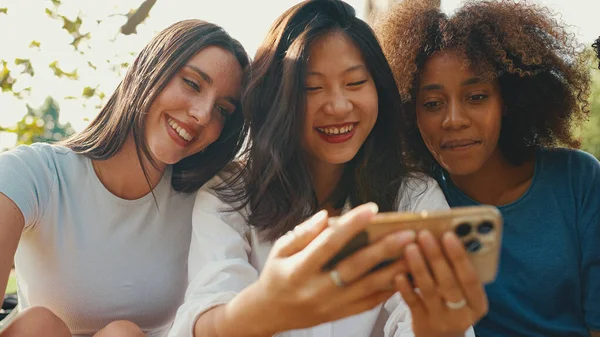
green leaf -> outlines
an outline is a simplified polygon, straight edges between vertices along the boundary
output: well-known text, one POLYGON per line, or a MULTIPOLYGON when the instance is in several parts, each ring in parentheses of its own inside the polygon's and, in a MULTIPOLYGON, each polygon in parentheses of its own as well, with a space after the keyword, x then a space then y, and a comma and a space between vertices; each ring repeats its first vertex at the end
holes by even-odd
POLYGON ((39 48, 41 44, 39 41, 34 40, 32 41, 31 42, 29 46, 31 48, 35 47, 39 48))
POLYGON ((15 60, 15 64, 18 65, 24 65, 25 69, 22 72, 22 74, 28 74, 32 76, 34 76, 34 72, 33 68, 29 59, 24 59, 16 58, 15 60))
POLYGON ((0 8, 0 13, 7 14, 7 8, 0 8))
POLYGON ((54 74, 58 77, 66 77, 70 79, 76 80, 79 78, 78 75, 77 69, 76 69, 71 72, 66 72, 59 67, 58 65, 58 61, 55 61, 48 65, 54 72, 54 74))
POLYGON ((66 17, 61 15, 61 17, 63 21, 63 29, 67 30, 70 34, 79 33, 79 29, 82 23, 82 19, 78 16, 74 22, 70 20, 66 17))
POLYGON ((2 92, 12 91, 13 85, 14 84, 16 80, 12 77, 10 71, 7 67, 7 62, 3 60, 1 61, 2 67, 0 71, 0 87, 2 90, 2 92))
POLYGON ((88 86, 86 86, 83 90, 82 96, 88 98, 94 96, 95 92, 96 89, 88 86))

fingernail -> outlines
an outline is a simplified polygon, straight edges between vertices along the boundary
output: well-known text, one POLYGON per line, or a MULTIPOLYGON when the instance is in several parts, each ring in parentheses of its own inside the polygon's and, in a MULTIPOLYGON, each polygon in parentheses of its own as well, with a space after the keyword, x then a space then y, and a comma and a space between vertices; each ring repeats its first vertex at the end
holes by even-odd
POLYGON ((416 239, 416 235, 415 231, 410 230, 408 231, 402 231, 398 233, 395 234, 395 239, 400 243, 405 244, 411 242, 412 242, 416 239))
POLYGON ((378 206, 377 204, 373 202, 370 202, 366 204, 368 205, 368 206, 370 210, 371 210, 373 214, 376 214, 379 210, 378 206))
POLYGON ((434 239, 433 235, 428 229, 424 229, 419 232, 419 236, 421 240, 425 240, 427 242, 431 242, 432 239, 434 239))
POLYGON ((322 210, 313 215, 307 223, 305 223, 308 230, 312 229, 313 228, 323 221, 327 216, 327 214, 328 214, 326 210, 322 210))
POLYGON ((452 232, 447 232, 443 234, 443 240, 448 241, 446 240, 454 241, 456 241, 455 242, 459 240, 457 236, 452 232))
POLYGON ((313 217, 314 219, 318 221, 324 219, 327 215, 327 210, 324 209, 316 213, 313 217))
POLYGON ((411 243, 406 246, 405 251, 408 254, 412 254, 409 252, 413 251, 414 252, 418 252, 419 250, 418 245, 414 243, 411 243))

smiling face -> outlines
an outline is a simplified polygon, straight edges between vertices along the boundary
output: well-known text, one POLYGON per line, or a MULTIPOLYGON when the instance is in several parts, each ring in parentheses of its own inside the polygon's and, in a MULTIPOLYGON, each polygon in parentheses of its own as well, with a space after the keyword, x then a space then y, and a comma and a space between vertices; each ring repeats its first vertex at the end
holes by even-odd
POLYGON ((146 117, 145 132, 150 152, 158 165, 174 164, 183 159, 199 152, 218 139, 229 115, 235 111, 240 95, 242 70, 239 63, 231 53, 217 46, 209 46, 196 53, 170 80, 153 102, 146 117))
POLYGON ((302 145, 313 165, 327 164, 334 165, 342 165, 352 159, 357 153, 374 127, 378 113, 378 96, 375 84, 368 70, 360 51, 348 36, 340 32, 334 32, 323 35, 310 44, 305 87, 306 93, 306 106, 302 145))
POLYGON ((503 110, 503 103, 498 81, 486 81, 480 78, 472 71, 464 68, 460 55, 452 51, 444 51, 434 55, 426 62, 419 81, 416 102, 416 113, 418 126, 424 142, 438 163, 452 175, 462 176, 476 173, 492 159, 501 157, 500 151, 497 145, 499 140, 503 110))

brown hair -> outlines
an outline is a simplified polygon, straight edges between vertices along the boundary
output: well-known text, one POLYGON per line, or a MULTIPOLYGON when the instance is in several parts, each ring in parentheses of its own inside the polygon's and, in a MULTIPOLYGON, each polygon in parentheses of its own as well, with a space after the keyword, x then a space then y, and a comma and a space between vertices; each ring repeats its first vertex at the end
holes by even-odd
POLYGON ((598 69, 600 69, 600 36, 599 36, 592 45, 592 49, 593 48, 596 55, 598 59, 598 69))
MULTIPOLYGON (((110 158, 120 150, 130 134, 132 133, 138 157, 142 162, 142 155, 155 165, 149 151, 144 133, 145 115, 152 103, 170 80, 189 59, 201 50, 209 46, 218 46, 232 53, 244 69, 249 63, 248 56, 240 43, 231 37, 219 26, 200 20, 185 20, 173 24, 156 35, 139 54, 121 82, 104 107, 86 129, 63 142, 65 146, 91 159, 102 160, 110 158)), ((183 159, 173 166, 172 186, 176 191, 191 192, 195 191, 231 161, 240 150, 247 131, 242 114, 236 111, 228 120, 219 138, 201 152, 183 159)), ((148 182, 148 174, 143 166, 144 174, 148 182)))
POLYGON ((302 2, 289 9, 276 20, 258 51, 252 65, 247 87, 242 97, 243 110, 251 124, 250 137, 251 141, 246 163, 239 177, 243 175, 243 184, 230 183, 228 187, 232 192, 222 189, 222 197, 230 203, 238 203, 238 209, 249 206, 249 225, 258 229, 264 239, 273 241, 314 213, 327 202, 331 202, 340 209, 348 198, 353 206, 369 201, 375 201, 383 212, 395 210, 398 204, 400 185, 408 172, 402 160, 401 136, 405 124, 399 112, 401 100, 388 64, 373 32, 366 23, 356 17, 354 8, 340 0, 312 0, 302 2), (330 200, 317 200, 313 189, 312 178, 300 145, 305 115, 305 80, 309 46, 317 38, 330 32, 341 32, 351 39, 362 55, 377 88, 379 107, 378 118, 372 131, 356 156, 346 165, 343 176, 330 200))
POLYGON ((411 157, 426 169, 434 167, 436 163, 430 153, 422 151, 426 148, 417 127, 415 105, 416 87, 425 62, 434 54, 449 48, 463 54, 465 65, 485 78, 498 79, 507 115, 503 118, 499 146, 504 156, 513 164, 518 165, 529 158, 536 147, 563 145, 578 147, 579 141, 574 137, 572 127, 588 117, 587 100, 590 89, 589 73, 573 35, 567 32, 564 24, 556 20, 549 9, 523 1, 506 0, 490 1, 468 1, 451 16, 447 16, 437 7, 418 0, 406 0, 392 8, 388 14, 379 21, 376 29, 406 105, 407 118, 410 132, 405 136, 411 157))

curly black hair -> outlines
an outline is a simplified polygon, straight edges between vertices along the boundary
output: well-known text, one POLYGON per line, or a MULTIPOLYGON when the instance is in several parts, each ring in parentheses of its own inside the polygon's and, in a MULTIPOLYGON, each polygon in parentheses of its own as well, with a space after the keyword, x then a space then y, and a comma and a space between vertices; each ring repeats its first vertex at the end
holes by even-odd
POLYGON ((595 53, 598 58, 599 62, 598 67, 599 70, 600 68, 600 36, 599 36, 592 45, 592 49, 593 48, 595 53))
POLYGON ((428 151, 417 128, 415 104, 416 91, 419 75, 428 59, 437 52, 450 49, 463 54, 465 65, 483 77, 498 80, 507 113, 502 122, 499 146, 504 156, 516 166, 531 158, 536 147, 559 146, 579 147, 579 142, 574 135, 574 126, 578 126, 589 114, 587 100, 590 90, 590 76, 573 35, 568 33, 564 24, 558 21, 548 8, 524 1, 508 0, 468 1, 450 17, 429 1, 405 0, 392 8, 375 26, 405 103, 409 132, 405 139, 410 159, 427 171, 436 166, 435 161, 428 151))

